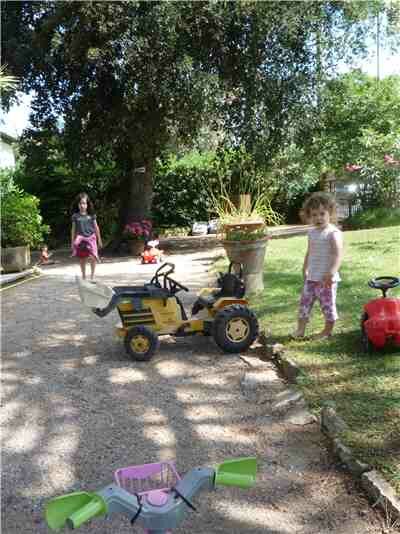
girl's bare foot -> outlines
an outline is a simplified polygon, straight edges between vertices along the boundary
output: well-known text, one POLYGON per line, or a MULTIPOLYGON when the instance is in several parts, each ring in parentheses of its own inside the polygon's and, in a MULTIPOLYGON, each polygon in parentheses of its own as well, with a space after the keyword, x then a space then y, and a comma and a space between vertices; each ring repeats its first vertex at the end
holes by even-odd
POLYGON ((332 333, 330 332, 325 332, 323 331, 319 333, 312 336, 312 339, 315 340, 325 339, 331 337, 332 335, 332 333))
POLYGON ((305 336, 304 332, 298 332, 296 331, 290 335, 291 339, 304 339, 305 337, 305 336))

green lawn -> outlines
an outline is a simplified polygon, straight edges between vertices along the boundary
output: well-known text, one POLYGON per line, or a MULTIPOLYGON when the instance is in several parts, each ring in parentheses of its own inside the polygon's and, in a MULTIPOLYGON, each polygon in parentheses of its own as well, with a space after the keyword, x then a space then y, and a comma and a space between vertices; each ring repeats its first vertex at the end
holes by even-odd
MULTIPOLYGON (((398 276, 400 271, 400 226, 388 228, 348 232, 344 233, 345 251, 338 294, 338 310, 340 316, 332 339, 323 341, 291 341, 288 336, 295 328, 298 302, 302 284, 301 269, 306 247, 306 237, 272 240, 268 243, 264 277, 265 289, 262 298, 253 299, 252 306, 259 318, 261 326, 271 337, 271 341, 284 343, 291 358, 296 361, 303 373, 298 384, 311 408, 317 413, 325 403, 334 403, 338 414, 348 423, 349 430, 343 437, 343 441, 354 449, 360 460, 376 466, 400 493, 400 352, 394 348, 369 356, 362 352, 360 342, 360 319, 363 304, 378 296, 378 291, 370 289, 367 285, 369 279, 376 276, 389 275, 398 276)), ((323 327, 323 320, 317 303, 307 333, 315 333, 323 327)), ((400 288, 396 288, 391 294, 400 296, 400 288)))

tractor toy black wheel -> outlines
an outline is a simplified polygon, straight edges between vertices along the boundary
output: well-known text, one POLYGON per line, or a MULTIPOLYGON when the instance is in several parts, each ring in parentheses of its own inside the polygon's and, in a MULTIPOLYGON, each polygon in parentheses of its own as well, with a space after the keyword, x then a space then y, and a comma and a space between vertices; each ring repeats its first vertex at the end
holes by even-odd
POLYGON ((125 338, 125 347, 128 354, 134 361, 149 361, 159 347, 159 340, 157 334, 150 329, 144 326, 138 326, 129 330, 125 338))
POLYGON ((362 317, 361 318, 361 342, 363 351, 369 354, 371 354, 374 350, 374 348, 371 342, 368 337, 364 324, 368 319, 369 318, 367 313, 363 313, 362 317))
POLYGON ((224 352, 235 353, 246 351, 257 338, 259 330, 258 321, 254 313, 244 305, 235 304, 224 308, 216 314, 213 324, 212 332, 215 342, 224 352))

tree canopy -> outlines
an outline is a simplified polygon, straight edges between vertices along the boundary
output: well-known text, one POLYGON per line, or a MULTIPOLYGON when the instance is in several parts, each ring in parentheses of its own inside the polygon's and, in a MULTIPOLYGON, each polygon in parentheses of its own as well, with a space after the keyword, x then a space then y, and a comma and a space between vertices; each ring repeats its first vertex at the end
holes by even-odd
POLYGON ((20 78, 22 90, 34 93, 31 137, 44 127, 59 131, 66 156, 77 171, 91 161, 112 161, 115 168, 115 189, 119 191, 120 229, 127 221, 147 217, 151 208, 154 161, 163 153, 172 136, 186 140, 192 139, 203 124, 222 128, 231 145, 242 145, 260 161, 267 161, 293 132, 304 139, 310 134, 321 71, 327 72, 348 52, 361 52, 373 14, 388 8, 379 0, 365 2, 309 1, 305 10, 303 2, 208 1, 150 2, 132 0, 115 2, 33 1, 7 2, 3 8, 2 17, 4 59, 9 65, 12 73, 20 78))

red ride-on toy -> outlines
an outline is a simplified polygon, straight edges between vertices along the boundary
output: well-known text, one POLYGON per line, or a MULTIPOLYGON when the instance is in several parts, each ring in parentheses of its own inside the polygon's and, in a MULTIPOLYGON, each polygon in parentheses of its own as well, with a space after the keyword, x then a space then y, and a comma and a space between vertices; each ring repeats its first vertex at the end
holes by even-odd
POLYGON ((371 352, 375 349, 381 349, 389 342, 400 348, 400 298, 385 296, 388 290, 400 285, 400 278, 389 276, 382 276, 370 280, 367 284, 372 288, 379 289, 383 292, 383 297, 372 300, 364 305, 364 312, 361 319, 362 341, 363 347, 366 352, 371 352))

